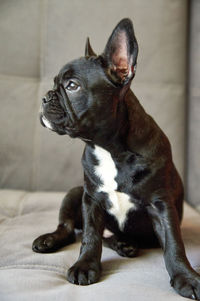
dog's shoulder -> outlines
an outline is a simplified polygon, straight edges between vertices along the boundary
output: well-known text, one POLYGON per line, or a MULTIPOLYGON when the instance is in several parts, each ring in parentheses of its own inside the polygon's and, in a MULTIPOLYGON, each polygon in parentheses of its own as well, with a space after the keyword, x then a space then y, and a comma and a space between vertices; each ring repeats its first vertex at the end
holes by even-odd
POLYGON ((169 140, 165 134, 157 124, 153 118, 148 114, 146 112, 133 92, 129 90, 125 98, 125 102, 128 114, 129 126, 127 138, 127 143, 130 150, 137 152, 145 157, 148 157, 152 159, 156 157, 165 156, 171 160, 171 146, 169 140))

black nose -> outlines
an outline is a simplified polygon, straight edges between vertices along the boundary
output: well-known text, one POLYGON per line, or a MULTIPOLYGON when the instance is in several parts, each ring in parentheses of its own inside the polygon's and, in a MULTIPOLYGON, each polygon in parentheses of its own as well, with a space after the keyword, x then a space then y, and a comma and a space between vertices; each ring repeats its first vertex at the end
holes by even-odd
POLYGON ((48 90, 47 97, 50 101, 51 100, 55 97, 55 92, 53 90, 50 90, 49 92, 48 90))
POLYGON ((43 103, 47 103, 47 101, 46 97, 43 97, 42 100, 43 103))
POLYGON ((54 91, 53 90, 49 90, 51 91, 48 91, 46 95, 42 98, 42 102, 45 104, 53 100, 56 100, 56 95, 54 91))

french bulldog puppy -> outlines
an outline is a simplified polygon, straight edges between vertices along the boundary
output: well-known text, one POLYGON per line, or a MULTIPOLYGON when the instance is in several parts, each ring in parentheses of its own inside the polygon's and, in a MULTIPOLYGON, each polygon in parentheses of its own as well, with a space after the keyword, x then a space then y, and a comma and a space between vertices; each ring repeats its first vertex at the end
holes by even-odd
POLYGON ((92 284, 99 280, 101 272, 102 239, 106 245, 117 251, 120 256, 135 257, 138 253, 138 248, 155 246, 158 242, 163 249, 166 268, 171 279, 170 283, 179 294, 190 299, 200 300, 200 277, 192 268, 186 257, 180 230, 180 222, 182 217, 183 189, 181 180, 172 160, 172 155, 169 140, 153 119, 144 110, 130 88, 131 81, 135 75, 138 51, 138 46, 132 23, 129 19, 123 19, 114 29, 102 54, 97 56, 92 49, 88 39, 86 45, 85 56, 66 64, 55 78, 53 89, 46 94, 42 101, 42 107, 40 118, 42 125, 59 134, 81 138, 85 143, 85 148, 82 159, 82 163, 84 171, 84 186, 71 189, 63 200, 59 217, 59 224, 55 232, 42 235, 33 242, 33 251, 38 252, 52 252, 75 241, 75 229, 83 229, 82 244, 78 261, 68 270, 67 279, 72 283, 82 285, 92 284), (103 240, 103 232, 106 227, 114 234, 109 238, 103 240))

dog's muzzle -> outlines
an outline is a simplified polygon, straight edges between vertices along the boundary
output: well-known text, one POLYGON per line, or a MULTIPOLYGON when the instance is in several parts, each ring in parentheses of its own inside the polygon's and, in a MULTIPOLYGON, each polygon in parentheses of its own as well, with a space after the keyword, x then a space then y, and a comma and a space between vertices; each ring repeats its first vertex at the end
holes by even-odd
POLYGON ((59 84, 56 90, 49 90, 45 97, 42 98, 43 116, 40 117, 41 123, 45 126, 57 132, 58 132, 62 129, 67 134, 71 134, 75 135, 79 128, 79 124, 80 120, 78 119, 65 90, 62 84, 59 84), (51 107, 51 112, 50 110, 51 107))

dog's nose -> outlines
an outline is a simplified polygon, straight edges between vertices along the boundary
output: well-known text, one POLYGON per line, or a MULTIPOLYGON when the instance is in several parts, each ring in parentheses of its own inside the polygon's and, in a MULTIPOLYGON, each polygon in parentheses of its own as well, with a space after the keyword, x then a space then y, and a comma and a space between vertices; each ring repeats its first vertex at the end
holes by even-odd
POLYGON ((43 97, 42 100, 43 103, 47 103, 47 98, 45 97, 43 97))
POLYGON ((43 104, 45 104, 53 100, 56 100, 56 95, 54 91, 52 90, 48 91, 47 93, 42 99, 43 104))
POLYGON ((55 94, 55 92, 51 90, 49 92, 48 90, 47 97, 49 100, 53 99, 53 98, 55 94))

